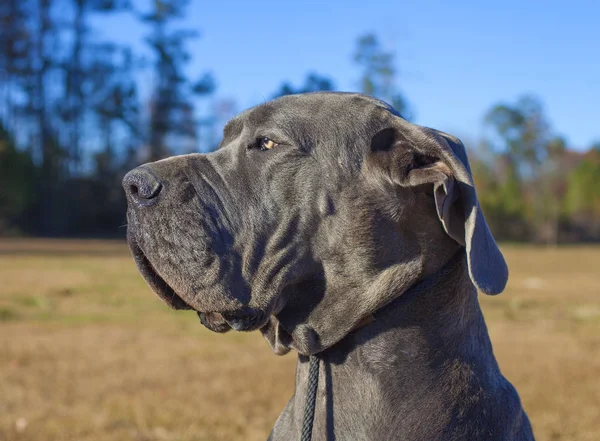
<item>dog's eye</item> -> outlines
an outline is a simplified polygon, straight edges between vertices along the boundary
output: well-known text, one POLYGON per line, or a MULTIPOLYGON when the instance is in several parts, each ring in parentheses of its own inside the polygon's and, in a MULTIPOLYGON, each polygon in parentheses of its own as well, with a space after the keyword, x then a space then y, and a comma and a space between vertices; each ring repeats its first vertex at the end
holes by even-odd
POLYGON ((261 150, 268 150, 272 149, 277 146, 278 146, 278 144, 272 140, 266 137, 262 137, 257 139, 257 147, 261 150))

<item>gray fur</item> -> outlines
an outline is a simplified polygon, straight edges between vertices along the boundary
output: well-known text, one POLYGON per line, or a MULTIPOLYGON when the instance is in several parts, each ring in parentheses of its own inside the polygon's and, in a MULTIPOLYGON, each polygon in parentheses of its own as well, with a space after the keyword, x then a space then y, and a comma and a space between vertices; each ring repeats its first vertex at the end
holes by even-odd
POLYGON ((216 152, 175 157, 142 166, 125 175, 124 186, 128 196, 129 243, 138 267, 152 288, 173 308, 197 310, 202 323, 215 332, 261 330, 274 351, 281 355, 293 349, 299 353, 295 394, 273 428, 270 440, 291 440, 299 438, 308 368, 307 355, 318 353, 322 361, 313 440, 534 440, 529 423, 516 392, 498 369, 478 301, 476 287, 489 295, 503 291, 509 273, 479 207, 464 146, 457 139, 440 132, 408 123, 385 103, 359 94, 317 93, 284 97, 245 111, 227 124, 221 146, 216 152), (467 257, 446 280, 419 295, 401 297, 408 289, 439 270, 463 246, 467 257), (256 140, 266 136, 280 144, 271 150, 259 151, 256 140), (376 315, 372 323, 353 331, 366 316, 376 315))

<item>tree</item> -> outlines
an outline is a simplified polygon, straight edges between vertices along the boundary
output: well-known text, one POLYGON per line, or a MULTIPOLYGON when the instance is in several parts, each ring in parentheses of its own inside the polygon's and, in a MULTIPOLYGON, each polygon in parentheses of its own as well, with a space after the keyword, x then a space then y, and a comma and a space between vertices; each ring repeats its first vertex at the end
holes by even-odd
MULTIPOLYGON (((508 155, 502 154, 493 156, 486 161, 482 160, 474 151, 470 159, 472 173, 478 193, 480 204, 492 231, 498 240, 505 240, 520 241, 528 239, 530 233, 528 223, 525 215, 526 211, 526 204, 522 194, 520 180, 516 171, 516 166, 508 155)), ((485 143, 480 146, 480 150, 486 151, 487 147, 485 143)))
POLYGON ((34 135, 41 161, 40 179, 38 189, 40 196, 40 231, 45 235, 54 235, 65 230, 64 217, 60 215, 62 202, 59 194, 64 175, 62 171, 64 163, 65 153, 59 142, 59 136, 52 110, 52 95, 50 85, 51 74, 59 67, 52 49, 58 38, 57 24, 53 19, 51 12, 52 0, 39 0, 37 5, 32 5, 32 11, 33 22, 32 43, 29 61, 31 76, 26 88, 29 100, 28 110, 34 117, 36 131, 34 135))
POLYGON ((366 34, 358 39, 353 58, 355 62, 361 70, 361 74, 359 82, 359 88, 361 92, 375 97, 387 102, 393 106, 404 118, 411 119, 413 115, 409 105, 403 94, 398 89, 396 82, 398 72, 395 66, 395 56, 393 52, 386 52, 382 47, 376 35, 374 34, 366 34))
MULTIPOLYGON (((98 69, 98 64, 102 62, 107 48, 115 49, 115 45, 103 43, 98 43, 90 39, 91 30, 89 25, 89 21, 92 14, 108 14, 130 9, 130 3, 126 0, 70 0, 73 13, 73 21, 65 26, 65 30, 69 33, 71 41, 69 55, 60 63, 64 73, 63 97, 59 102, 56 110, 62 117, 63 132, 68 133, 61 141, 68 146, 68 161, 72 170, 77 172, 81 165, 82 158, 81 147, 82 125, 90 108, 84 92, 87 88, 98 89, 98 77, 93 75, 98 69)), ((110 64, 104 64, 104 74, 111 75, 111 69, 117 67, 110 64)))
MULTIPOLYGON (((7 0, 0 9, 0 112, 0 124, 11 140, 11 154, 3 156, 17 167, 25 154, 35 169, 33 206, 27 208, 30 225, 36 233, 46 235, 61 235, 70 232, 73 224, 78 222, 79 211, 86 209, 85 204, 66 206, 74 200, 78 186, 70 184, 72 179, 89 172, 90 149, 98 138, 110 139, 110 124, 103 124, 98 121, 106 119, 106 108, 110 105, 120 113, 131 113, 132 102, 138 98, 110 100, 111 96, 132 96, 133 77, 125 64, 116 62, 115 57, 107 56, 109 46, 113 54, 124 49, 95 39, 89 24, 92 14, 106 14, 127 9, 127 0, 7 0), (125 82, 124 73, 131 76, 125 82)), ((100 194, 95 201, 101 203, 100 194)), ((112 120, 119 116, 111 115, 112 120)))
POLYGON ((197 132, 194 141, 198 141, 200 148, 195 144, 193 148, 188 148, 187 152, 200 150, 207 151, 213 150, 216 146, 215 139, 215 128, 218 122, 219 116, 215 114, 214 109, 215 104, 211 101, 217 87, 215 77, 209 73, 204 73, 192 86, 192 91, 200 102, 200 105, 204 110, 199 120, 195 123, 192 109, 188 114, 188 118, 186 122, 191 128, 194 123, 197 127, 197 132))
POLYGON ((275 98, 282 96, 294 94, 322 91, 331 91, 335 90, 335 83, 329 78, 313 72, 311 72, 306 77, 302 86, 296 88, 288 82, 284 82, 273 96, 275 98))
POLYGON ((13 139, 5 128, 0 123, 0 234, 10 231, 13 225, 17 223, 26 224, 23 214, 28 212, 32 207, 35 201, 35 188, 37 171, 30 156, 25 152, 17 149, 13 139))
POLYGON ((566 212, 574 224, 588 232, 589 236, 598 239, 600 234, 600 142, 590 148, 585 154, 582 161, 574 168, 568 176, 567 186, 565 200, 566 212))
POLYGON ((115 136, 118 131, 127 135, 128 144, 140 142, 141 138, 138 121, 140 112, 137 85, 134 78, 135 64, 135 58, 130 48, 120 48, 110 44, 98 44, 95 51, 96 55, 88 73, 89 83, 89 94, 87 99, 95 117, 103 148, 103 154, 105 158, 105 166, 114 171, 115 154, 117 149, 115 136))
POLYGON ((30 2, 18 0, 6 0, 0 9, 0 94, 1 100, 0 116, 4 129, 10 131, 14 130, 18 116, 25 113, 23 104, 16 99, 17 91, 23 91, 31 72, 31 68, 29 55, 32 49, 31 20, 29 16, 31 6, 30 2))
POLYGON ((504 155, 510 163, 513 170, 505 178, 505 186, 510 181, 511 192, 498 201, 504 206, 514 205, 516 198, 520 200, 518 205, 522 211, 519 216, 527 220, 535 240, 551 243, 559 243, 561 226, 565 212, 565 198, 567 191, 566 177, 574 163, 570 158, 574 155, 568 150, 566 140, 555 134, 547 120, 542 103, 538 98, 529 95, 520 97, 514 104, 501 103, 493 107, 485 116, 485 123, 488 130, 488 142, 499 155, 504 155))
POLYGON ((519 172, 522 177, 536 177, 540 172, 540 165, 548 158, 548 147, 553 137, 548 124, 541 101, 536 97, 528 95, 520 97, 514 105, 506 104, 499 104, 493 107, 485 116, 485 122, 492 130, 496 142, 492 141, 500 151, 505 151, 519 165, 519 172))
MULTIPOLYGON (((155 83, 150 105, 150 118, 148 140, 150 150, 148 160, 162 159, 173 152, 168 145, 177 143, 181 146, 191 139, 197 139, 197 126, 193 120, 194 107, 191 95, 207 96, 213 93, 215 83, 211 76, 205 74, 193 85, 184 74, 184 67, 190 58, 184 46, 188 39, 197 36, 194 32, 182 29, 172 29, 172 23, 183 16, 189 0, 154 0, 152 12, 143 16, 143 20, 152 28, 147 41, 154 53, 154 63, 155 83)), ((180 151, 186 150, 180 147, 180 151)))
POLYGON ((207 144, 212 144, 215 119, 211 114, 215 80, 206 73, 194 82, 185 77, 184 67, 189 57, 184 44, 195 34, 175 27, 175 21, 184 14, 187 0, 152 0, 150 13, 142 17, 151 28, 148 40, 154 56, 155 85, 151 98, 151 112, 141 112, 137 81, 142 60, 129 48, 97 36, 92 27, 93 20, 118 12, 131 12, 130 0, 5 0, 0 9, 0 122, 3 150, 0 154, 3 190, 0 201, 10 208, 0 210, 0 221, 5 225, 28 218, 28 232, 45 235, 86 234, 106 229, 110 231, 123 220, 124 200, 119 181, 125 171, 142 161, 160 158, 170 154, 172 145, 178 153, 198 150, 199 139, 195 105, 198 101, 207 110, 201 122, 208 122, 207 144), (142 144, 151 145, 149 158, 143 158, 140 154, 142 144), (26 185, 18 176, 25 170, 32 171, 26 185), (25 191, 15 190, 13 182, 25 191), (7 188, 13 193, 10 197, 5 194, 7 188), (86 202, 93 197, 93 205, 86 202))

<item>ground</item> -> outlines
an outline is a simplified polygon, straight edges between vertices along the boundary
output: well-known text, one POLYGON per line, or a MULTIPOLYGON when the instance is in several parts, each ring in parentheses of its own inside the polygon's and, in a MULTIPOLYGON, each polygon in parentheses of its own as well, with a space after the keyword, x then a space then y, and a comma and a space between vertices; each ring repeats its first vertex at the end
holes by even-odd
MULTIPOLYGON (((167 440, 180 441, 265 440, 274 421, 293 392, 295 355, 275 356, 259 333, 216 335, 202 328, 195 313, 171 311, 154 295, 139 276, 123 242, 90 241, 0 240, 0 440, 62 441, 167 440)), ((519 246, 503 246, 512 275, 506 292, 496 297, 480 296, 499 366, 518 391, 530 417, 538 440, 598 441, 600 435, 600 247, 543 248, 519 246)))

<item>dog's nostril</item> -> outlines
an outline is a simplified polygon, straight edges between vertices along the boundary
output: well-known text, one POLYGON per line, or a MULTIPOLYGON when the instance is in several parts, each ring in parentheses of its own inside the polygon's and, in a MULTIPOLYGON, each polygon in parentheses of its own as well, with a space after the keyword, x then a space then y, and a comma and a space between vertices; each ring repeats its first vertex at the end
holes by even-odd
POLYGON ((163 188, 162 184, 156 176, 150 171, 143 167, 132 170, 126 174, 123 180, 123 186, 126 192, 131 199, 137 202, 145 205, 150 202, 158 196, 163 188))
POLYGON ((152 199, 158 196, 158 195, 162 189, 162 184, 161 184, 157 182, 154 186, 154 187, 148 189, 144 192, 140 192, 140 189, 136 187, 136 189, 138 196, 144 199, 152 199))
POLYGON ((130 186, 130 194, 135 197, 138 195, 139 190, 137 186, 133 184, 131 185, 130 186))

